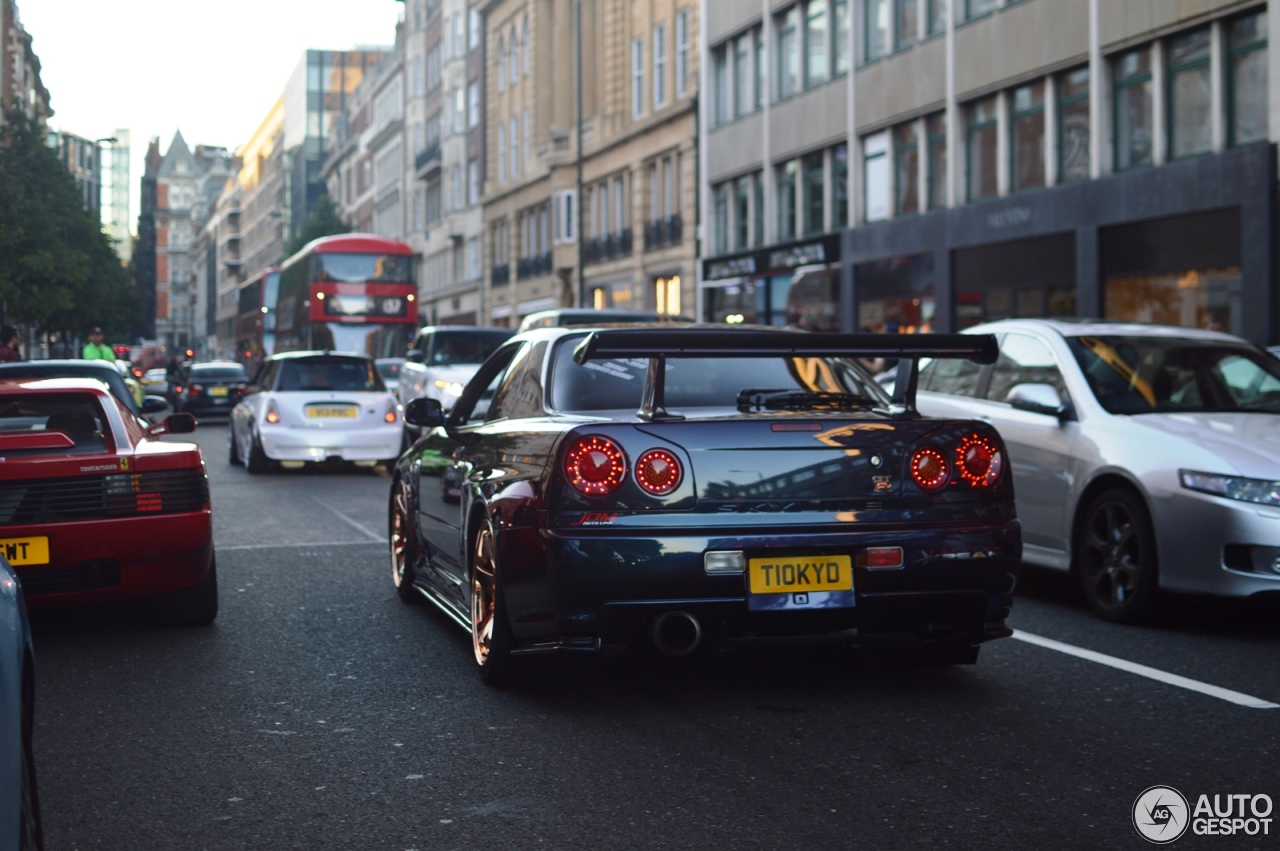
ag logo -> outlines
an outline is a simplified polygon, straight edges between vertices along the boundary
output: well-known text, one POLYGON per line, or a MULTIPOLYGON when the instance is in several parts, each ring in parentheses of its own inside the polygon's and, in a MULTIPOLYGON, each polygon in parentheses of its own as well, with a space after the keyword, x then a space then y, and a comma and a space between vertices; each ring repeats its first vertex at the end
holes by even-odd
POLYGON ((1134 802, 1132 816, 1134 826, 1143 838, 1155 844, 1168 844, 1178 839, 1186 832, 1190 819, 1189 807, 1186 798, 1177 790, 1167 786, 1153 786, 1144 791, 1134 802))

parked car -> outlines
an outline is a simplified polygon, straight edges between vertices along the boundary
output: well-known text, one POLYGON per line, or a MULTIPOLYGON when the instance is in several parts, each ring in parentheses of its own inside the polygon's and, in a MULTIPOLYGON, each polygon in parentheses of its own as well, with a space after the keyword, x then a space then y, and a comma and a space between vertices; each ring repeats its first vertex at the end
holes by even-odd
POLYGON ((210 419, 218 417, 229 417, 233 406, 243 397, 249 381, 243 365, 233 361, 213 361, 193 364, 183 369, 178 397, 179 410, 195 415, 199 419, 210 419))
POLYGON ((170 386, 166 369, 162 367, 147 369, 140 380, 146 395, 165 397, 168 401, 170 386))
POLYGON ((677 323, 688 324, 694 322, 690 317, 647 311, 621 309, 587 308, 558 308, 533 313, 523 318, 518 329, 518 333, 538 328, 549 327, 596 327, 608 324, 655 323, 677 323))
POLYGON ((428 430, 394 469, 389 507, 392 577, 403 600, 428 599, 471 633, 474 655, 484 679, 502 682, 527 655, 654 651, 678 657, 715 644, 744 647, 812 640, 918 652, 938 662, 973 663, 983 642, 1012 634, 1005 624, 1022 553, 1002 441, 991 426, 971 419, 921 419, 905 389, 892 401, 852 359, 893 353, 995 360, 994 337, 844 335, 722 327, 544 328, 515 336, 486 361, 447 416, 436 398, 411 402, 405 417, 428 430), (450 459, 458 501, 445 501, 444 487, 423 476, 420 461, 427 456, 450 459))
POLYGON ((1002 343, 999 361, 986 367, 962 361, 938 361, 925 366, 920 379, 919 408, 930 416, 979 418, 997 428, 1009 448, 1027 562, 1076 574, 1095 613, 1107 619, 1130 623, 1151 614, 1158 589, 1235 597, 1280 590, 1280 363, 1258 347, 1227 334, 1179 327, 1062 320, 1008 320, 975 327, 972 334, 996 334, 1002 343))
POLYGON ((73 378, 92 378, 103 382, 114 396, 121 401, 130 412, 147 426, 160 421, 172 410, 165 399, 153 396, 145 396, 140 406, 136 401, 136 395, 126 379, 121 376, 117 366, 104 361, 73 359, 56 359, 50 360, 14 362, 0 364, 0 379, 73 378))
POLYGON ((0 553, 0 847, 25 850, 43 848, 42 828, 32 741, 34 722, 35 677, 33 644, 22 590, 15 573, 0 553))
POLYGON ((513 334, 507 329, 460 326, 428 326, 419 330, 400 370, 397 398, 403 406, 418 398, 432 398, 440 401, 445 410, 451 409, 463 388, 485 359, 513 334))
POLYGON ((244 398, 232 410, 228 440, 228 461, 234 465, 243 464, 251 474, 267 472, 276 461, 288 468, 302 467, 305 463, 338 460, 371 467, 380 462, 391 465, 400 451, 403 431, 400 405, 385 387, 372 359, 358 355, 311 351, 279 354, 266 359, 244 398))
POLYGON ((380 358, 375 361, 378 370, 388 391, 394 395, 398 395, 401 368, 405 362, 405 358, 380 358))
POLYGON ((189 625, 210 623, 217 615, 217 586, 207 477, 199 447, 190 443, 160 442, 159 436, 193 432, 196 420, 188 414, 172 414, 164 423, 145 429, 101 383, 88 379, 0 380, 0 508, 0 543, 22 584, 28 605, 34 609, 147 597, 152 619, 161 624, 189 625))

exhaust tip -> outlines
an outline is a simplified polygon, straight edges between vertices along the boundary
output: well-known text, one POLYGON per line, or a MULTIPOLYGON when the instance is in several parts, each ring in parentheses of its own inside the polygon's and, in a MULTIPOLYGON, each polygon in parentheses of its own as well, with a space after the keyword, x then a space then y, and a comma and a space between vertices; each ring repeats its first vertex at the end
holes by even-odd
POLYGON ((672 611, 660 615, 654 622, 652 628, 652 640, 656 648, 665 655, 673 657, 685 656, 693 652, 701 643, 703 632, 701 624, 696 617, 686 611, 672 611))

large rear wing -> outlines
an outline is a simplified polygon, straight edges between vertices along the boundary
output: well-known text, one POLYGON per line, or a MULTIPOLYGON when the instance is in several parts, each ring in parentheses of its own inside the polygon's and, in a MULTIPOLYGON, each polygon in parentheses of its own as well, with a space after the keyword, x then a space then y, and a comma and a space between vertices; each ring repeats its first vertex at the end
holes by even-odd
POLYGON ((592 331, 575 349, 573 357, 576 364, 610 358, 647 358, 650 362, 640 415, 647 420, 675 418, 664 407, 665 358, 784 357, 897 358, 898 368, 892 402, 914 412, 920 358, 968 359, 980 364, 993 364, 998 356, 998 345, 994 335, 928 334, 903 335, 788 332, 722 328, 678 329, 622 328, 592 331))

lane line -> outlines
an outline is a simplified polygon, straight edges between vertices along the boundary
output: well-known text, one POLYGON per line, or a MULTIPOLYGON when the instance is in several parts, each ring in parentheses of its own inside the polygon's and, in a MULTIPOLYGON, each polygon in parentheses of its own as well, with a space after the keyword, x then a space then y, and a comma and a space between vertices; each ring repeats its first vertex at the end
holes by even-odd
POLYGON ((218 552, 229 551, 258 550, 287 548, 308 549, 353 546, 369 547, 373 546, 384 545, 386 541, 344 541, 340 542, 294 543, 270 544, 255 544, 245 545, 217 546, 218 552))
POLYGON ((387 543, 386 538, 382 537, 371 530, 363 524, 347 515, 343 512, 317 497, 313 496, 310 498, 318 504, 332 512, 349 525, 365 534, 371 539, 380 543, 387 543))
POLYGON ((1280 705, 1232 690, 1213 685, 1119 658, 1019 630, 1015 630, 1012 638, 1154 680, 1223 700, 1244 707, 1258 709, 1280 709, 1280 705))

